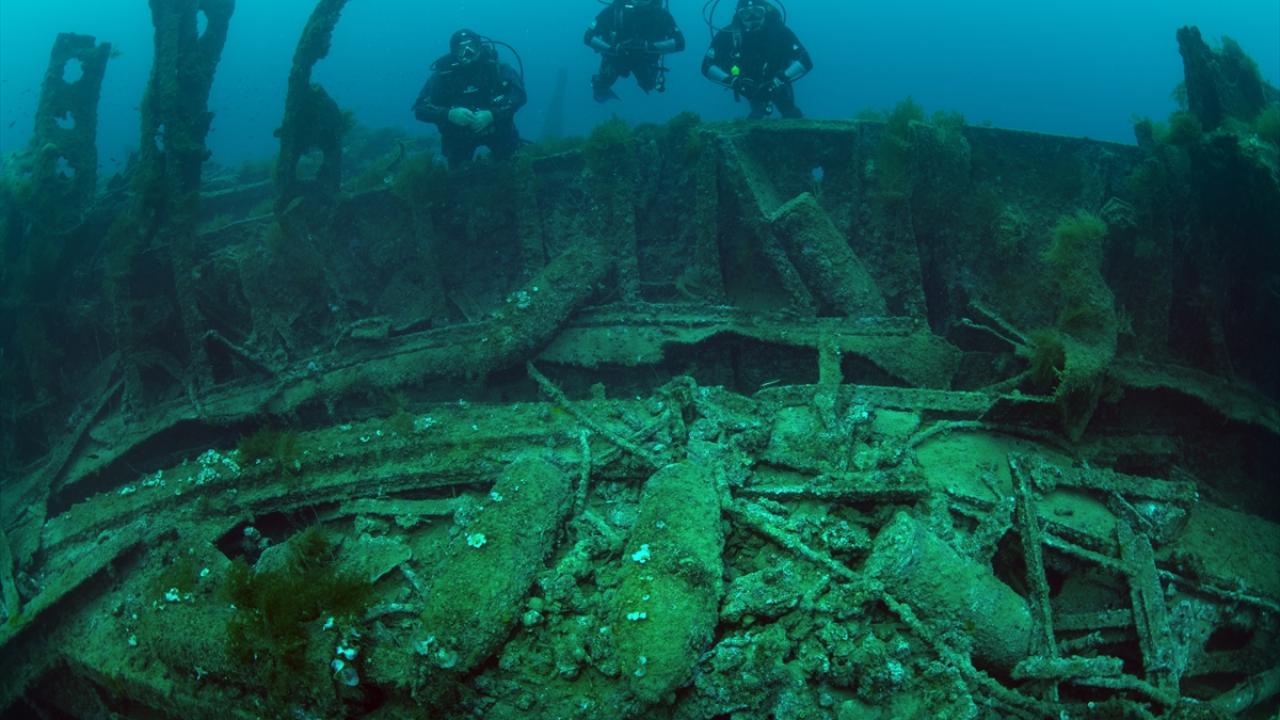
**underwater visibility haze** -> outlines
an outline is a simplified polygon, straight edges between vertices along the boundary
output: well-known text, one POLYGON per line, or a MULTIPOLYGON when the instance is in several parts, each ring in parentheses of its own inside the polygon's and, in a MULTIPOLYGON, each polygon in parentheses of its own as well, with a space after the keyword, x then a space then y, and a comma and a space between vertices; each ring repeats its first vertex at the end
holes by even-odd
POLYGON ((1270 2, 884 4, 753 0, 583 2, 266 0, 0 1, 0 718, 843 720, 1033 718, 1275 719, 1280 704, 1280 89, 1280 5, 1270 2))

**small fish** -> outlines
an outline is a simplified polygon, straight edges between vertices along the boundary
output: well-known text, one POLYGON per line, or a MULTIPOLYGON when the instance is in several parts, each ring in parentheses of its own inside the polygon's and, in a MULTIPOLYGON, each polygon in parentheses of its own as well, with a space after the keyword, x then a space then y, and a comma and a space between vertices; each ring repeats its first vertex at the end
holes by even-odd
POLYGON ((110 53, 109 56, 110 59, 116 59, 122 56, 123 52, 117 48, 113 48, 110 53))

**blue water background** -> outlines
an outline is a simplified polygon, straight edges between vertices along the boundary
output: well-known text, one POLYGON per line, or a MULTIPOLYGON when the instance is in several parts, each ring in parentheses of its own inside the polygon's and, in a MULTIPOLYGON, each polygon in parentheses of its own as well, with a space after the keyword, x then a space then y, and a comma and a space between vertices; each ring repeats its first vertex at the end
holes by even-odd
MULTIPOLYGON (((960 110, 969 122, 1130 143, 1134 116, 1163 117, 1175 107, 1170 92, 1183 77, 1174 33, 1181 24, 1196 24, 1215 47, 1224 34, 1236 39, 1257 62, 1266 80, 1280 85, 1280 1, 1262 0, 1136 2, 1083 0, 1061 3, 991 0, 960 2, 874 3, 791 0, 790 23, 815 58, 816 70, 798 86, 799 105, 809 116, 843 118, 867 108, 888 108, 910 94, 927 109, 960 110)), ((570 72, 564 132, 580 135, 613 113, 633 122, 662 121, 685 109, 711 120, 738 117, 746 108, 699 76, 698 66, 708 41, 700 0, 672 0, 672 10, 690 43, 686 52, 669 58, 668 93, 646 97, 627 79, 616 86, 624 101, 601 106, 591 100, 588 82, 598 58, 580 42, 584 28, 601 6, 591 0, 467 0, 461 1, 351 0, 337 29, 332 54, 317 67, 316 79, 365 126, 402 126, 416 133, 430 133, 408 112, 432 61, 445 50, 450 32, 463 25, 514 44, 525 57, 530 103, 517 119, 524 137, 541 138, 558 70, 570 72)), ((109 66, 101 104, 99 139, 103 169, 112 172, 137 144, 139 104, 150 65, 152 29, 145 0, 0 0, 0 154, 22 149, 29 137, 40 83, 56 32, 79 31, 112 42, 121 53, 109 66)), ((240 0, 210 100, 216 116, 209 142, 216 160, 227 164, 272 155, 294 46, 313 5, 309 0, 240 0)), ((727 23, 734 0, 723 0, 719 20, 727 23)))

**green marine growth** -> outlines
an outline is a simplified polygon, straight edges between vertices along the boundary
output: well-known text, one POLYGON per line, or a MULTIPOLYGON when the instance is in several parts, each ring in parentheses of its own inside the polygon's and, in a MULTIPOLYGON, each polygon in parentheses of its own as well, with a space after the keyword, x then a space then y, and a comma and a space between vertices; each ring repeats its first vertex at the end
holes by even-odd
POLYGON ((289 541, 287 561, 279 569, 256 572, 241 557, 233 561, 224 580, 223 593, 236 610, 226 627, 228 656, 240 666, 253 684, 266 689, 268 700, 277 704, 315 693, 316 689, 311 681, 321 672, 328 672, 328 665, 308 666, 308 653, 313 635, 322 632, 328 618, 333 618, 338 626, 351 626, 362 618, 372 599, 372 583, 354 575, 339 572, 336 567, 334 546, 322 530, 312 526, 289 541))
POLYGON ((262 427, 249 436, 242 437, 236 447, 239 453, 238 462, 243 467, 248 468, 261 461, 273 461, 283 474, 294 477, 300 472, 302 454, 298 444, 299 434, 291 430, 280 430, 270 427, 262 427))
POLYGON ((164 597, 169 590, 175 590, 180 594, 192 593, 196 589, 200 576, 201 564, 193 555, 186 552, 181 552, 153 579, 151 590, 151 597, 156 598, 164 597))
POLYGON ((596 127, 589 136, 584 146, 584 155, 588 169, 593 175, 600 176, 617 175, 628 179, 635 164, 633 129, 623 120, 615 116, 596 127))
POLYGON ((1102 393, 1105 371, 1115 356, 1118 330, 1118 323, 1114 297, 1101 272, 1105 240, 1108 230, 1106 223, 1096 215, 1083 211, 1061 218, 1052 231, 1052 241, 1043 258, 1051 275, 1060 303, 1056 328, 1034 332, 1030 361, 1032 378, 1038 389, 1052 391, 1061 411, 1065 433, 1073 440, 1080 439, 1102 393))
POLYGON ((949 187, 951 182, 968 176, 969 147, 963 133, 965 122, 963 115, 953 112, 937 111, 928 119, 922 106, 909 97, 896 105, 884 118, 885 125, 875 156, 880 201, 888 207, 895 207, 912 200, 922 186, 936 195, 940 188, 949 187))
POLYGON ((1203 136, 1204 132, 1201 122, 1193 113, 1178 110, 1170 115, 1167 127, 1162 128, 1162 141, 1176 146, 1185 147, 1198 143, 1203 136))
POLYGON ((1030 333, 1031 348, 1030 365, 1031 381, 1037 391, 1046 394, 1052 394, 1056 389, 1060 375, 1065 367, 1066 357, 1061 335, 1054 329, 1046 328, 1030 333))
POLYGON ((912 123, 924 122, 925 114, 922 106, 915 102, 913 98, 908 97, 896 105, 885 119, 885 127, 876 154, 875 161, 879 179, 880 198, 885 202, 903 201, 909 199, 912 183, 912 152, 910 130, 912 123))
POLYGON ((411 436, 415 429, 415 417, 408 411, 409 399, 404 390, 387 390, 382 393, 381 401, 387 427, 401 436, 406 437, 411 436))
POLYGON ((1253 129, 1258 138, 1280 149, 1280 103, 1272 103, 1262 110, 1254 120, 1253 129))
POLYGON ((1074 215, 1062 217, 1052 231, 1052 243, 1045 252, 1044 259, 1054 274, 1054 278, 1064 305, 1059 317, 1058 328, 1086 341, 1097 340, 1097 333, 1115 329, 1106 327, 1107 317, 1114 323, 1114 299, 1101 273, 1103 257, 1103 242, 1107 233, 1107 225, 1102 219, 1091 213, 1081 211, 1074 215))
POLYGON ((699 159, 704 151, 706 143, 700 131, 701 119, 696 113, 685 111, 670 119, 666 126, 667 144, 687 165, 691 165, 699 159))
POLYGON ((448 200, 448 168, 431 153, 420 153, 402 163, 391 184, 392 192, 412 208, 422 205, 429 208, 440 207, 448 200))

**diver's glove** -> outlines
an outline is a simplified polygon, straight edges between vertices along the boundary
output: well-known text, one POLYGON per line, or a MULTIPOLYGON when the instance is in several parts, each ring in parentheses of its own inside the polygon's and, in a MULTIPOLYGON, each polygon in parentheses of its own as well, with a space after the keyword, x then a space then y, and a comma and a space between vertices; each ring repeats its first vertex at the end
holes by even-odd
POLYGON ((616 54, 617 48, 614 44, 610 42, 603 37, 597 35, 593 37, 588 44, 593 49, 603 55, 611 55, 616 54))
POLYGON ((616 46, 616 51, 623 54, 648 54, 653 52, 652 44, 642 39, 629 39, 616 46))
POLYGON ((460 107, 454 107, 449 111, 448 116, 449 121, 455 125, 462 127, 474 126, 476 121, 476 114, 468 108, 460 107))
POLYGON ((489 130, 492 126, 494 118, 493 113, 488 110, 481 110, 474 113, 471 125, 472 130, 477 133, 483 133, 489 130))

